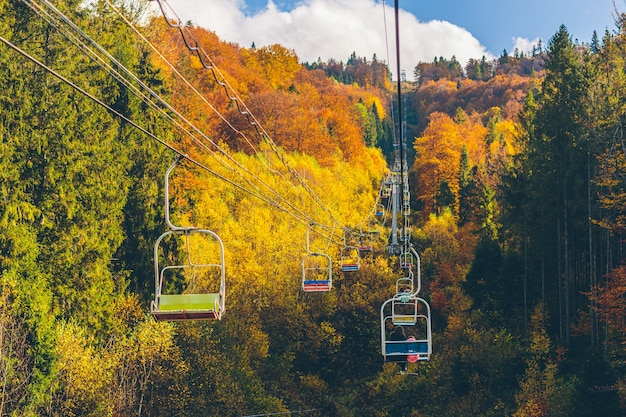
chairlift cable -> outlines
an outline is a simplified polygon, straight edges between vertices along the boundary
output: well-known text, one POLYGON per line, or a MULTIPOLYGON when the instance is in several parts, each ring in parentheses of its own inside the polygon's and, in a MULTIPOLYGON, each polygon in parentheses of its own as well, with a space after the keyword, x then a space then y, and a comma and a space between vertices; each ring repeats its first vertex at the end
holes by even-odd
MULTIPOLYGON (((23 0, 34 12, 38 14, 62 34, 80 50, 105 69, 124 86, 154 109, 160 112, 175 125, 189 136, 192 140, 212 154, 218 162, 227 169, 237 172, 234 168, 226 165, 224 161, 216 157, 213 150, 209 149, 205 144, 199 141, 194 135, 160 107, 150 100, 141 91, 95 53, 86 45, 73 35, 62 30, 61 26, 51 21, 55 18, 33 2, 28 3, 28 0, 23 0)), ((265 186, 295 211, 299 212, 299 216, 306 221, 312 220, 307 215, 303 213, 263 182, 257 178, 224 150, 209 138, 163 99, 146 85, 78 27, 68 18, 46 0, 43 0, 45 4, 73 29, 86 39, 119 68, 123 69, 126 74, 147 91, 164 106, 174 113, 177 117, 188 125, 240 168, 265 186)), ((239 173, 242 178, 260 194, 263 194, 250 180, 239 173)), ((264 199, 272 201, 277 204, 272 198, 264 197, 264 199)), ((254 193, 249 191, 250 195, 254 193)))
POLYGON ((191 163, 204 170, 210 173, 216 177, 247 193, 303 222, 306 222, 308 219, 300 217, 260 195, 253 192, 227 178, 198 161, 186 155, 186 153, 173 146, 138 124, 131 119, 114 109, 102 101, 43 63, 22 49, 18 47, 5 38, 0 35, 0 41, 8 47, 43 69, 94 102, 103 107, 109 112, 128 123, 152 139, 181 156, 185 156, 191 163))
MULTIPOLYGON (((387 62, 390 63, 389 45, 388 34, 387 24, 386 9, 385 0, 382 1, 383 15, 384 27, 387 62)), ((393 103, 390 107, 390 110, 392 122, 392 126, 395 126, 395 115, 393 103)), ((392 135, 393 143, 395 143, 397 139, 396 138, 396 133, 395 128, 392 131, 392 135)))
MULTIPOLYGON (((290 181, 285 178, 280 171, 273 169, 264 161, 259 151, 245 134, 232 125, 229 120, 216 109, 189 81, 159 50, 156 46, 142 34, 110 0, 105 0, 109 5, 126 23, 167 65, 200 99, 208 105, 211 110, 215 113, 236 133, 243 137, 248 144, 253 150, 263 165, 272 173, 278 175, 284 179, 290 184, 293 185, 290 181)), ((263 181, 257 178, 254 178, 258 181, 289 206, 295 211, 300 211, 303 217, 308 217, 263 181)), ((249 172, 245 167, 237 163, 239 167, 249 172)))
MULTIPOLYGON (((105 0, 108 4, 126 23, 160 58, 203 102, 223 121, 236 133, 242 137, 254 152, 255 154, 260 155, 260 152, 246 135, 246 134, 238 129, 205 98, 188 80, 161 52, 150 40, 146 38, 128 18, 124 15, 122 11, 113 4, 111 0, 105 0)), ((275 173, 279 173, 279 171, 273 169, 264 163, 269 170, 275 173)))
POLYGON ((204 68, 209 69, 212 73, 215 80, 224 90, 228 98, 234 102, 239 112, 246 118, 250 125, 254 127, 257 132, 266 141, 288 170, 311 197, 323 210, 327 212, 333 222, 341 228, 344 226, 335 218, 332 212, 321 200, 302 177, 287 161, 278 147, 261 125, 239 96, 234 88, 228 82, 206 53, 190 31, 186 28, 171 6, 168 5, 169 10, 173 13, 177 20, 174 24, 168 19, 162 4, 166 0, 155 0, 158 4, 161 12, 167 24, 171 27, 178 30, 187 48, 197 56, 204 68), (205 64, 203 56, 209 61, 209 65, 205 64), (192 46, 190 39, 193 40, 194 45, 192 46))
MULTIPOLYGON (((103 68, 122 85, 152 108, 162 113, 173 124, 190 136, 192 140, 204 148, 228 169, 235 170, 234 168, 226 166, 220 159, 216 157, 214 152, 201 142, 188 130, 178 122, 160 106, 155 103, 150 97, 158 101, 199 133, 204 136, 201 132, 152 90, 114 58, 62 13, 46 0, 42 0, 46 6, 59 16, 62 21, 85 39, 119 68, 125 72, 134 81, 146 90, 148 94, 142 92, 140 88, 114 68, 75 35, 61 28, 61 23, 48 12, 34 2, 23 1, 27 6, 46 21, 92 60, 103 68)), ((85 90, 79 87, 68 79, 44 64, 7 40, 2 37, 1 41, 14 50, 90 99, 105 108, 112 114, 119 117, 179 155, 184 156, 185 152, 166 142, 139 125, 128 117, 115 110, 99 99, 85 90)), ((286 213, 303 222, 309 223, 313 220, 301 212, 296 214, 278 204, 276 201, 258 193, 254 192, 187 156, 192 163, 212 174, 218 178, 286 213)), ((320 225, 324 229, 331 229, 331 236, 326 236, 327 240, 326 250, 334 239, 334 230, 339 224, 330 211, 321 201, 317 200, 323 209, 329 213, 333 221, 333 227, 320 225)), ((206 139, 230 159, 234 160, 229 154, 214 143, 207 137, 206 139)), ((301 182, 302 186, 310 192, 306 183, 301 182)))

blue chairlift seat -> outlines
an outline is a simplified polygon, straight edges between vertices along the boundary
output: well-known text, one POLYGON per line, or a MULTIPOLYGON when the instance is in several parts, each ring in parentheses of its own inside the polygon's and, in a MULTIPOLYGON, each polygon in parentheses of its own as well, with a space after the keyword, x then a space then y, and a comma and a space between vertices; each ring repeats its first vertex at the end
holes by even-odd
POLYGON ((331 290, 331 284, 330 280, 305 280, 303 283, 303 292, 325 292, 331 290))
POLYGON ((375 209, 375 216, 378 217, 383 217, 385 213, 383 204, 378 203, 380 204, 376 204, 375 209))
POLYGON ((390 362, 404 362, 408 360, 407 357, 415 355, 417 360, 428 360, 428 340, 408 340, 406 341, 386 341, 385 344, 385 354, 384 352, 385 361, 390 362))
POLYGON ((358 271, 360 268, 359 264, 347 263, 343 263, 341 266, 341 270, 344 272, 351 272, 358 271))

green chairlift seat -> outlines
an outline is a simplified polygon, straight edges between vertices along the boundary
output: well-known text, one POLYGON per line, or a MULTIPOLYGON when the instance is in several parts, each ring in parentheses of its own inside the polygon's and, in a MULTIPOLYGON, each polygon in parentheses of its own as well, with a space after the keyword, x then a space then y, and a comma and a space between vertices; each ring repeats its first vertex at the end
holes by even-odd
POLYGON ((152 313, 155 319, 162 321, 204 320, 221 319, 220 304, 221 297, 219 293, 210 293, 208 294, 173 294, 161 295, 159 299, 159 309, 153 308, 152 313))

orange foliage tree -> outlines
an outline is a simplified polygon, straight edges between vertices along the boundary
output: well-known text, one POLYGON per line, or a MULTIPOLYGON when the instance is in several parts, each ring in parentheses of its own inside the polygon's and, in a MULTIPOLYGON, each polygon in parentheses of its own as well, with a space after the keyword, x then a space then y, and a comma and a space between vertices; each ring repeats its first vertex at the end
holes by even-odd
POLYGON ((354 162, 363 158, 366 147, 363 139, 365 122, 356 104, 363 103, 377 108, 379 117, 384 117, 383 105, 374 93, 352 86, 336 83, 326 77, 323 71, 303 69, 294 52, 278 44, 257 49, 240 47, 222 41, 213 33, 201 28, 192 27, 188 28, 202 49, 202 61, 184 45, 180 33, 157 20, 154 26, 154 37, 162 47, 162 57, 155 58, 156 64, 163 72, 168 84, 172 86, 173 106, 178 109, 200 130, 216 143, 223 142, 235 151, 242 150, 249 153, 257 152, 261 142, 270 139, 288 152, 294 151, 315 157, 323 165, 331 164, 336 155, 354 162), (209 70, 201 62, 215 64, 209 70))
POLYGON ((424 277, 428 279, 426 286, 429 293, 433 310, 450 320, 450 325, 455 326, 463 322, 461 318, 470 307, 470 300, 462 293, 460 284, 465 278, 473 260, 473 249, 476 244, 477 235, 468 228, 459 228, 450 210, 446 209, 439 215, 431 214, 425 225, 415 233, 417 239, 424 248, 421 252, 421 258, 424 277))
POLYGON ((590 297, 596 304, 599 316, 609 327, 612 333, 621 339, 621 345, 624 346, 626 331, 626 264, 613 269, 613 270, 607 274, 604 284, 596 286, 593 290, 590 297))
POLYGON ((430 115, 430 122, 423 135, 415 140, 416 159, 413 167, 416 175, 418 195, 423 204, 423 211, 425 215, 432 212, 436 204, 436 195, 443 183, 447 184, 454 197, 455 202, 453 207, 458 213, 458 198, 459 186, 458 175, 462 150, 465 146, 471 165, 480 165, 484 162, 486 154, 486 140, 487 130, 476 113, 468 117, 465 113, 460 113, 456 121, 444 113, 436 112, 430 115))

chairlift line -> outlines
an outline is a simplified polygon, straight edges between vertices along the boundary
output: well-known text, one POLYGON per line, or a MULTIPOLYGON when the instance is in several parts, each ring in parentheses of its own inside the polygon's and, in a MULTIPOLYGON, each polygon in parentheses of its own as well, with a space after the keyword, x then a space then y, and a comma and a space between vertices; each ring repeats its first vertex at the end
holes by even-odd
MULTIPOLYGON (((111 60, 116 63, 116 66, 121 68, 125 70, 129 76, 131 76, 135 82, 139 83, 140 86, 149 91, 151 96, 159 100, 163 105, 163 103, 171 110, 182 120, 197 130, 194 126, 187 121, 183 116, 170 106, 166 103, 153 91, 127 70, 118 62, 98 45, 95 41, 90 38, 81 30, 71 20, 66 17, 60 12, 52 5, 46 0, 44 0, 44 3, 61 17, 63 21, 87 39, 93 45, 101 52, 111 60)), ((109 73, 110 73, 124 85, 128 88, 133 86, 133 84, 129 82, 122 75, 118 73, 110 66, 105 63, 96 55, 91 54, 91 58, 99 61, 100 65, 108 68, 109 73)), ((137 95, 141 99, 155 109, 163 111, 160 107, 155 105, 152 101, 148 100, 147 96, 140 92, 135 86, 133 93, 137 95)), ((290 211, 282 207, 278 207, 278 203, 272 199, 256 195, 255 192, 250 191, 245 189, 245 187, 239 185, 239 188, 243 189, 250 193, 275 206, 276 206, 284 211, 288 212, 290 211)), ((172 24, 166 17, 160 0, 155 0, 158 2, 166 20, 170 26, 175 27, 182 31, 182 28, 179 20, 178 24, 172 24)), ((195 46, 192 46, 186 39, 185 42, 190 49, 190 50, 195 51, 198 53, 200 52, 200 48, 194 38, 195 46)), ((223 153, 232 159, 229 155, 216 144, 212 142, 208 137, 207 139, 210 143, 223 153)), ((27 4, 34 10, 35 7, 39 9, 39 15, 43 12, 41 8, 34 5, 36 4, 34 3, 27 4)), ((107 0, 107 3, 116 11, 121 15, 120 11, 112 5, 111 6, 111 1, 107 0)), ((49 19, 48 22, 54 26, 57 30, 61 31, 60 27, 55 25, 49 19)), ((384 212, 380 210, 378 206, 375 215, 381 216, 379 215, 384 212)), ((234 95, 229 95, 229 98, 233 99, 237 99, 236 94, 233 89, 234 95)), ((204 65, 208 68, 214 70, 218 70, 212 65, 204 65)), ((226 82, 222 82, 220 84, 227 88, 226 82)), ((188 132, 190 131, 186 131, 194 140, 196 138, 188 132)), ((332 215, 327 208, 323 207, 328 213, 332 215)), ((77 45, 81 50, 85 50, 86 48, 81 47, 77 45)), ((245 180, 254 187, 255 187, 249 180, 245 180)), ((231 183, 236 184, 230 180, 227 179, 225 180, 231 183)), ((218 174, 219 178, 225 179, 225 177, 223 177, 218 174)), ((241 114, 248 114, 245 110, 241 114)), ((178 127, 185 130, 182 126, 178 125, 178 127)), ((65 36, 69 38, 69 36, 66 32, 65 36)), ((173 121, 170 115, 169 117, 170 121, 173 121)), ((337 222, 333 217, 333 220, 336 224, 337 222)), ((129 23, 127 19, 123 19, 128 23, 129 23)), ((73 41, 69 39, 76 44, 76 40, 73 41)), ((255 120, 254 124, 258 125, 255 120)), ((203 136, 202 132, 198 132, 203 136)), ((308 187, 304 187, 309 191, 308 187)), ((257 191, 260 192, 260 191, 257 187, 257 191)), ((295 215, 296 218, 300 216, 295 215)), ((182 152, 176 152, 180 154, 182 152)), ((367 249, 371 249, 369 246, 367 249)), ((268 137, 269 141, 271 139, 268 137)), ((277 194, 276 192, 273 193, 277 194)), ((293 206, 290 207, 294 208, 293 206)))
MULTIPOLYGON (((125 121, 152 139, 180 156, 187 155, 183 151, 168 143, 134 121, 111 107, 73 82, 12 43, 4 37, 0 36, 0 41, 8 47, 43 69, 86 97, 95 103, 101 106, 113 115, 125 121)), ((192 158, 186 157, 189 161, 198 167, 210 173, 214 176, 249 194, 282 211, 303 222, 310 221, 310 218, 301 217, 270 200, 236 183, 192 158)))
MULTIPOLYGON (((201 131, 163 100, 159 96, 160 101, 177 114, 176 115, 213 146, 235 164, 235 166, 243 171, 268 190, 276 197, 304 218, 310 220, 308 216, 303 213, 280 194, 265 182, 260 179, 237 161, 226 151, 201 131)), ((187 85, 223 120, 234 130, 241 134, 258 156, 259 154, 247 137, 241 132, 234 128, 230 122, 216 109, 206 99, 160 52, 151 42, 142 35, 110 0, 106 0, 109 5, 126 23, 136 33, 150 46, 187 85)), ((227 82, 224 77, 214 65, 211 69, 215 79, 218 84, 223 86, 225 90, 229 87, 233 91, 234 97, 229 96, 230 100, 235 100, 238 108, 241 101, 234 90, 227 82), (220 82, 217 77, 216 72, 221 76, 224 81, 220 82)), ((169 22, 159 0, 158 2, 164 17, 169 26, 177 28, 181 33, 187 47, 196 52, 201 60, 202 58, 199 53, 200 49, 196 40, 194 39, 196 46, 192 48, 182 32, 182 27, 179 23, 175 25, 169 22)), ((242 175, 238 172, 242 179, 246 182, 258 192, 262 193, 260 189, 251 182, 249 178, 242 175)), ((178 126, 183 130, 195 141, 195 137, 183 127, 178 126)), ((223 161, 217 158, 216 159, 219 163, 225 166, 223 161)), ((239 111, 243 114, 249 114, 246 108, 245 112, 239 111)), ((277 170, 271 170, 272 173, 276 174, 277 170)), ((273 198, 267 198, 273 201, 273 198)), ((226 167, 235 170, 231 167, 226 167)))
MULTIPOLYGON (((183 131, 196 143, 209 152, 214 155, 214 152, 201 142, 188 130, 178 122, 162 108, 152 101, 127 79, 99 56, 91 51, 88 46, 71 34, 63 31, 58 22, 53 22, 54 17, 32 1, 23 0, 29 8, 39 15, 51 25, 91 59, 98 64, 140 99, 159 112, 174 125, 183 131)), ((259 181, 255 176, 247 170, 218 145, 205 135, 161 97, 125 67, 50 3, 44 0, 44 4, 55 13, 68 25, 85 39, 112 62, 143 89, 149 92, 149 96, 155 98, 166 108, 173 112, 178 118, 184 122, 243 170, 259 181)), ((259 197, 263 192, 246 178, 240 175, 256 191, 251 191, 242 186, 237 186, 252 195, 259 197)), ((271 204, 278 205, 276 201, 263 195, 261 199, 271 204)), ((222 159, 214 158, 227 169, 236 171, 233 167, 227 166, 222 159)), ((277 196, 281 196, 261 181, 260 182, 277 196)), ((305 221, 310 219, 303 213, 299 213, 305 221)), ((217 176, 235 185, 235 183, 219 175, 217 176)), ((298 211, 294 206, 289 205, 294 211, 298 211)), ((127 117, 122 119, 128 121, 127 117)), ((119 116, 118 112, 113 113, 119 116)), ((182 155, 182 151, 177 153, 182 155)), ((283 201, 288 202, 280 197, 283 201)), ((281 208, 287 212, 288 210, 281 208)))
MULTIPOLYGON (((155 297, 151 304, 151 314, 158 320, 176 321, 221 319, 225 311, 225 272, 224 245, 217 234, 209 230, 191 226, 177 226, 172 223, 169 214, 169 176, 182 157, 236 187, 301 220, 311 223, 311 219, 303 213, 294 213, 263 194, 248 180, 255 192, 231 180, 188 157, 182 152, 78 86, 1 36, 1 42, 110 112, 176 153, 178 157, 165 173, 165 220, 168 230, 156 240, 154 250, 155 297), (172 274, 186 274, 189 270, 195 274, 200 270, 211 270, 207 276, 218 278, 212 288, 193 291, 186 290, 173 294, 165 293, 165 283, 172 274), (170 238, 184 242, 185 261, 173 264, 162 262, 162 243, 170 238), (210 246, 218 247, 216 260, 198 262, 193 258, 192 249, 196 238, 205 238, 212 242, 210 246)), ((399 124, 399 139, 396 148, 399 152, 394 163, 400 167, 399 172, 393 172, 389 182, 384 183, 379 197, 391 199, 393 222, 400 213, 405 219, 401 235, 400 269, 408 273, 396 282, 396 294, 381 305, 381 348, 385 361, 403 357, 420 361, 429 359, 432 352, 432 338, 430 306, 423 298, 418 297, 421 288, 419 257, 411 245, 408 218, 410 214, 410 196, 404 147, 404 128, 399 124), (403 341, 391 341, 387 332, 390 326, 414 329, 418 334, 403 341)), ((239 110, 274 151, 307 192, 329 215, 335 225, 341 225, 301 177, 287 162, 275 144, 247 109, 234 90, 232 96, 228 90, 229 84, 217 79, 218 70, 212 64, 206 64, 200 54, 201 48, 194 39, 195 45, 191 45, 186 38, 180 25, 172 25, 166 17, 160 0, 156 0, 168 24, 180 31, 189 50, 197 54, 204 67, 213 71, 217 83, 224 88, 229 99, 235 102, 239 110)), ((320 251, 311 250, 309 231, 307 229, 307 252, 302 260, 302 289, 306 292, 321 292, 330 291, 332 287, 332 260, 328 255, 320 251)), ((161 102, 181 120, 189 125, 227 156, 234 160, 230 155, 214 143, 140 80, 127 70, 46 0, 42 0, 45 5, 55 11, 65 23, 82 35, 137 83, 148 92, 150 97, 161 102)), ((135 85, 90 50, 88 55, 143 101, 155 108, 165 112, 135 85)), ((398 0, 395 0, 398 112, 401 121, 402 117, 398 12, 398 0)), ((349 246, 344 243, 344 248, 356 249, 356 262, 342 262, 343 271, 357 270, 360 262, 359 252, 372 250, 372 245, 359 242, 359 246, 349 246)), ((34 3, 23 0, 26 4, 77 46, 78 39, 64 32, 45 16, 53 18, 34 3)), ((382 204, 378 202, 373 212, 375 217, 383 217, 385 212, 382 204)))
MULTIPOLYGON (((255 154, 260 155, 259 151, 245 134, 232 125, 229 120, 216 109, 187 79, 148 39, 144 36, 122 12, 113 4, 111 0, 106 0, 107 3, 125 22, 145 43, 149 45, 152 50, 158 55, 160 59, 164 61, 168 66, 197 96, 201 98, 204 103, 223 121, 227 124, 226 125, 236 133, 244 138, 247 144, 254 150, 255 154)), ((271 169, 266 163, 265 165, 271 172, 276 173, 279 171, 271 169)))
MULTIPOLYGON (((391 225, 391 235, 387 247, 387 254, 399 257, 399 268, 403 276, 396 280, 395 294, 380 306, 380 334, 381 352, 385 362, 400 362, 402 370, 400 374, 407 375, 407 363, 429 360, 432 353, 432 336, 430 307, 427 301, 418 296, 421 286, 420 258, 411 243, 410 212, 410 194, 407 163, 404 150, 405 144, 405 135, 402 108, 402 81, 400 75, 400 50, 398 0, 394 0, 397 72, 398 137, 394 137, 394 166, 388 177, 383 179, 377 200, 386 198, 390 207, 391 225), (399 215, 403 220, 402 225, 397 224, 399 215), (406 331, 412 333, 406 336, 406 331)), ((379 214, 378 204, 374 211, 379 214)))
MULTIPOLYGON (((222 86, 227 96, 230 100, 235 102, 240 113, 245 116, 261 136, 275 146, 267 134, 249 111, 239 96, 213 63, 210 58, 202 48, 189 30, 184 27, 175 12, 169 8, 176 17, 177 21, 173 23, 167 16, 161 0, 152 0, 157 2, 162 15, 168 25, 172 28, 177 29, 182 37, 186 47, 199 58, 202 65, 205 69, 209 69, 218 85, 222 86)), ((307 191, 330 215, 335 224, 339 224, 334 218, 329 210, 322 204, 298 175, 297 172, 292 172, 307 191)), ((347 271, 354 271, 359 269, 359 257, 356 262, 342 262, 342 270, 347 271)), ((372 252, 371 236, 368 237, 370 243, 360 243, 357 252, 357 257, 363 252, 372 252)), ((385 213, 382 205, 377 208, 375 215, 381 216, 385 213)), ((157 49, 146 40, 155 51, 157 49)), ((278 149, 274 147, 274 151, 278 154, 278 149)), ((114 6, 112 6, 117 12, 121 14, 114 6)), ((285 166, 291 170, 286 162, 285 166)), ((130 25, 130 23, 125 19, 124 20, 130 25)), ((111 0, 106 0, 109 4, 111 0)), ((302 270, 306 270, 305 265, 302 270)))

